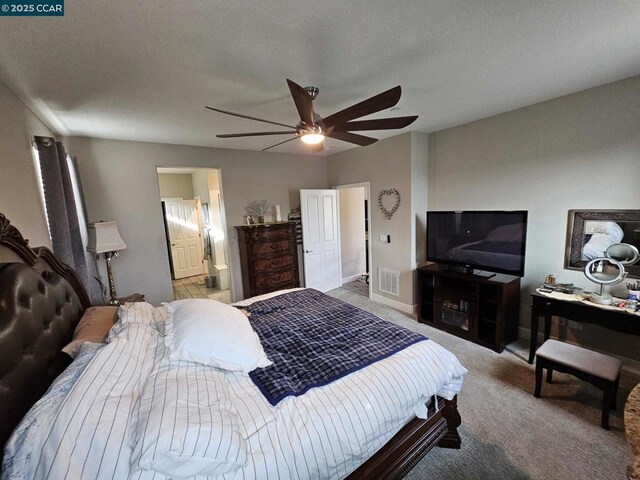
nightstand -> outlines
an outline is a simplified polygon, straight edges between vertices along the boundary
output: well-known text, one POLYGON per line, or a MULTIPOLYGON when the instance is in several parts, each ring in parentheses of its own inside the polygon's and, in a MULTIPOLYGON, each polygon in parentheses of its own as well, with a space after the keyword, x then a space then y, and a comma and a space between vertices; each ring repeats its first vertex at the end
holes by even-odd
POLYGON ((118 298, 119 303, 141 302, 145 302, 145 298, 144 294, 135 293, 125 297, 118 298))

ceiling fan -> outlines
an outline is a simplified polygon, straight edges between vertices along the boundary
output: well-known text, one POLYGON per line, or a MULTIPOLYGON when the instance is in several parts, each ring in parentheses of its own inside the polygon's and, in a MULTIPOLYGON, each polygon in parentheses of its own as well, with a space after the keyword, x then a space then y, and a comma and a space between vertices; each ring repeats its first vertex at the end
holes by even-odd
POLYGON ((315 86, 303 87, 290 80, 286 79, 301 121, 295 126, 285 124, 206 106, 207 109, 226 114, 289 128, 289 130, 281 131, 221 134, 215 136, 219 138, 232 138, 256 136, 287 135, 294 135, 294 137, 275 144, 263 149, 265 151, 275 147, 299 138, 304 142, 311 145, 314 153, 324 150, 324 139, 328 137, 363 146, 375 143, 378 139, 350 132, 357 131, 397 129, 406 127, 416 120, 418 116, 410 116, 356 121, 352 120, 390 108, 397 104, 401 95, 401 87, 397 86, 324 118, 315 112, 313 108, 313 103, 320 90, 315 86))

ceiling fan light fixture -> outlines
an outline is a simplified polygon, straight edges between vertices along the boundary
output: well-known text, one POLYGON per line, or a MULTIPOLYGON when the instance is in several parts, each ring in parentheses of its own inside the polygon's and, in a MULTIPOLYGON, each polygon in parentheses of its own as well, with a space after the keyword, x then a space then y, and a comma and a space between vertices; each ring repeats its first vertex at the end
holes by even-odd
POLYGON ((305 143, 311 145, 319 144, 320 143, 325 139, 325 135, 321 133, 308 133, 301 136, 301 140, 305 143))
POLYGON ((394 109, 401 97, 401 89, 399 85, 362 101, 324 118, 314 111, 313 102, 319 91, 316 86, 302 87, 289 79, 286 79, 294 103, 300 119, 295 127, 286 124, 263 119, 206 106, 206 108, 220 113, 247 119, 286 127, 292 129, 285 131, 253 132, 221 134, 215 136, 219 138, 235 138, 280 135, 294 135, 293 137, 262 149, 265 151, 291 141, 300 139, 306 144, 310 145, 312 153, 318 153, 325 149, 324 141, 327 137, 360 146, 366 146, 375 143, 378 139, 354 133, 352 131, 389 130, 405 128, 417 119, 418 115, 366 120, 358 119, 388 109, 394 109))

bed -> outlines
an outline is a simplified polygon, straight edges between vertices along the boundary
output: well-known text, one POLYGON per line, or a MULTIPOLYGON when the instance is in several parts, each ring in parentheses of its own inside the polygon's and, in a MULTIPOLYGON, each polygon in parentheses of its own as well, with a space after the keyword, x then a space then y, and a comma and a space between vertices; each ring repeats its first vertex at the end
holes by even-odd
MULTIPOLYGON (((70 359, 59 350, 70 341, 75 325, 91 303, 72 269, 57 261, 46 248, 32 250, 19 232, 0 213, 0 304, 3 308, 0 315, 0 441, 3 446, 24 415, 42 396, 56 378, 64 371, 51 390, 77 389, 87 376, 77 370, 96 368, 90 357, 103 353, 87 351, 83 357, 87 364, 81 365, 76 359, 69 368, 70 359), (75 377, 76 384, 69 384, 64 377, 75 377)), ((408 418, 380 445, 363 462, 357 461, 357 468, 331 475, 350 478, 402 478, 432 447, 459 448, 461 443, 457 428, 460 424, 456 395, 451 395, 449 400, 436 396, 429 401, 422 418, 408 418)), ((309 392, 297 398, 320 402, 327 385, 309 392)), ((84 442, 79 437, 77 448, 91 449, 90 442, 84 442)), ((311 417, 307 428, 318 430, 319 426, 311 417)), ((62 410, 62 415, 69 415, 70 423, 77 420, 68 410, 62 410)), ((74 395, 65 392, 65 400, 74 395)), ((134 363, 130 368, 143 368, 134 363)), ((340 380, 346 380, 354 377, 350 375, 340 380)), ((290 420, 281 417, 283 424, 290 420)), ((94 458, 87 456, 91 464, 94 458)), ((281 477, 292 476, 289 472, 281 477)))
POLYGON ((452 248, 445 254, 445 258, 459 263, 468 264, 478 268, 485 266, 490 266, 508 271, 517 271, 522 268, 524 259, 524 234, 526 230, 526 225, 522 223, 516 223, 498 227, 487 233, 483 239, 472 242, 466 242, 452 248))
POLYGON ((483 240, 464 244, 454 247, 445 254, 446 259, 456 262, 480 267, 485 266, 502 269, 510 271, 518 271, 522 264, 523 259, 522 250, 522 244, 519 242, 494 242, 483 240))

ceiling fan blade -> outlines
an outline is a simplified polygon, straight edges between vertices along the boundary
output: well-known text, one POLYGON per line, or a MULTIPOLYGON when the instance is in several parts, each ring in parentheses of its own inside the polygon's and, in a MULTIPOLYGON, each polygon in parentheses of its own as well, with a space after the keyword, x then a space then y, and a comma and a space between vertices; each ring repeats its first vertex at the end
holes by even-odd
POLYGON ((282 126, 296 130, 297 127, 281 123, 249 116, 241 114, 223 110, 207 106, 205 108, 221 113, 247 119, 249 119, 266 123, 282 126))
POLYGON ((274 131, 270 132, 262 132, 244 133, 222 134, 216 135, 216 137, 221 138, 232 138, 243 137, 260 136, 277 135, 292 134, 296 134, 296 131, 274 131))
POLYGON ((329 137, 356 144, 362 146, 366 146, 374 143, 378 141, 378 140, 374 138, 361 135, 355 134, 348 132, 333 131, 328 135, 329 137))
POLYGON ((314 145, 313 144, 311 149, 312 153, 317 153, 322 152, 325 148, 324 142, 320 142, 320 143, 314 145))
POLYGON ((323 119, 324 123, 327 128, 358 118, 392 107, 397 104, 401 96, 401 87, 397 86, 389 90, 351 106, 330 116, 323 119))
POLYGON ((301 121, 310 126, 314 125, 313 116, 312 98, 301 86, 290 80, 286 79, 288 85, 295 104, 300 117, 301 121))
POLYGON ((403 128, 414 122, 419 116, 406 116, 404 117, 397 117, 381 119, 367 120, 342 123, 334 126, 334 131, 357 131, 374 130, 397 129, 403 128))
POLYGON ((262 149, 262 151, 265 151, 275 147, 291 141, 296 139, 299 137, 295 137, 278 143, 262 149))

